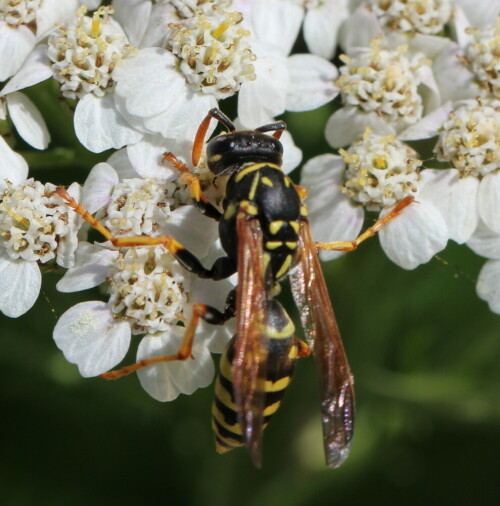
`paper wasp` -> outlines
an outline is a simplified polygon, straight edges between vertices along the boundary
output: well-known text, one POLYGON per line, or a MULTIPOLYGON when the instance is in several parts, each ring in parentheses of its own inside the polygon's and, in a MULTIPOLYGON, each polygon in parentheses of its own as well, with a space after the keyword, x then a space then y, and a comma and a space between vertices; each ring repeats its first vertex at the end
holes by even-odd
POLYGON ((248 131, 237 131, 232 122, 218 109, 212 109, 200 125, 193 145, 192 158, 193 167, 199 163, 207 130, 212 119, 219 121, 229 131, 209 140, 206 147, 208 167, 213 174, 229 176, 221 213, 203 194, 199 182, 186 165, 169 152, 163 158, 178 169, 183 180, 188 184, 194 204, 202 213, 218 221, 221 243, 227 255, 217 259, 211 268, 204 267, 198 259, 171 236, 155 237, 144 236, 116 237, 68 195, 62 187, 57 190, 70 206, 117 247, 126 247, 163 244, 188 271, 204 278, 219 280, 238 272, 238 286, 229 293, 223 312, 204 304, 195 304, 192 319, 186 328, 185 335, 177 354, 149 358, 101 376, 113 380, 154 363, 188 359, 191 355, 192 345, 199 318, 214 324, 222 324, 236 315, 236 332, 223 354, 216 384, 212 414, 217 450, 222 453, 238 446, 246 446, 254 463, 260 466, 263 430, 278 407, 291 378, 296 357, 309 355, 311 347, 319 369, 321 389, 321 407, 326 463, 333 468, 341 465, 348 455, 354 428, 354 400, 353 381, 317 255, 317 249, 349 251, 383 227, 414 200, 407 197, 354 241, 315 243, 311 238, 304 190, 294 185, 281 169, 283 149, 279 139, 286 127, 282 120, 248 131), (307 344, 295 337, 295 325, 275 297, 279 292, 279 282, 290 275, 293 296, 300 313, 307 344))

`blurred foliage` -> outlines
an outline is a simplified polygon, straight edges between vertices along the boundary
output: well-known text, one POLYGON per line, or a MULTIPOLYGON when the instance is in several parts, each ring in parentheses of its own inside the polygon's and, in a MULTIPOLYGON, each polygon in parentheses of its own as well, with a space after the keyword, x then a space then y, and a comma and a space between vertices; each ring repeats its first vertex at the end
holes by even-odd
MULTIPOLYGON (((357 251, 324 266, 334 306, 356 382, 357 404, 357 430, 350 459, 338 470, 327 469, 323 462, 317 381, 313 359, 299 361, 294 380, 279 411, 266 431, 263 470, 255 470, 243 449, 220 456, 214 453, 210 423, 211 387, 162 405, 143 392, 135 375, 116 382, 80 378, 75 366, 67 363, 50 336, 57 317, 76 302, 100 297, 100 293, 59 294, 55 288, 59 273, 46 273, 38 306, 19 319, 0 318, 3 442, 0 457, 0 504, 50 506, 166 504, 198 505, 207 504, 251 506, 353 505, 498 504, 497 456, 500 451, 500 321, 475 294, 475 279, 483 261, 466 248, 452 244, 436 259, 414 271, 402 271, 385 258, 375 238, 357 251)), ((82 182, 88 169, 107 155, 94 155, 77 147, 71 124, 71 110, 66 103, 55 100, 51 83, 30 89, 30 97, 42 107, 54 140, 46 152, 30 152, 20 143, 15 146, 29 160, 34 178, 67 184, 76 179, 82 182)), ((288 115, 286 119, 298 145, 304 150, 305 159, 328 150, 322 133, 332 105, 309 113, 288 115)))

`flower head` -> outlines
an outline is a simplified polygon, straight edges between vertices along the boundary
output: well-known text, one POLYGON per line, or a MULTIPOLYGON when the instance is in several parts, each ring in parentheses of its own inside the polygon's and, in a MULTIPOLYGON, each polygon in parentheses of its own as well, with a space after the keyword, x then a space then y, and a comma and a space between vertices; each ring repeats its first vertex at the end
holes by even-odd
POLYGON ((399 141, 392 136, 373 136, 368 128, 362 140, 357 141, 347 150, 341 150, 346 167, 344 184, 341 190, 354 201, 364 205, 368 211, 377 211, 392 206, 407 196, 416 193, 419 179, 418 171, 422 163, 413 149, 399 141))
POLYGON ((402 33, 418 33, 430 35, 434 35, 443 31, 445 25, 450 19, 452 10, 451 0, 369 0, 373 11, 379 20, 380 24, 387 30, 393 30, 402 33))
POLYGON ((500 168, 500 103, 484 101, 470 101, 456 107, 442 126, 438 141, 435 148, 438 160, 451 162, 463 178, 470 175, 480 179, 488 174, 497 172, 500 168))
POLYGON ((205 15, 198 11, 190 18, 186 19, 182 24, 170 24, 172 30, 170 38, 167 42, 167 47, 179 60, 179 69, 194 91, 212 94, 218 99, 234 95, 244 81, 256 79, 253 64, 255 57, 250 48, 249 39, 250 32, 239 26, 243 18, 240 12, 231 12, 215 11, 210 15, 205 15))
POLYGON ((470 69, 481 86, 484 90, 487 96, 500 99, 500 17, 498 17, 495 25, 481 30, 477 28, 469 28, 466 32, 473 36, 473 42, 466 47, 465 57, 470 69))
POLYGON ((54 193, 56 187, 49 183, 44 184, 31 178, 19 187, 8 184, 2 195, 0 203, 0 242, 12 259, 22 259, 26 261, 46 263, 51 260, 55 259, 57 264, 64 267, 70 267, 74 260, 74 253, 78 244, 76 233, 81 223, 80 218, 68 208, 60 196, 54 193))
POLYGON ((88 93, 92 93, 98 97, 102 97, 107 91, 113 88, 114 84, 111 74, 121 60, 134 52, 134 48, 129 45, 125 35, 118 24, 114 23, 109 16, 113 11, 112 7, 106 6, 100 7, 94 13, 92 17, 86 15, 87 7, 81 6, 75 17, 65 26, 59 26, 49 37, 48 55, 52 62, 53 75, 61 84, 61 91, 64 97, 81 99, 88 93))

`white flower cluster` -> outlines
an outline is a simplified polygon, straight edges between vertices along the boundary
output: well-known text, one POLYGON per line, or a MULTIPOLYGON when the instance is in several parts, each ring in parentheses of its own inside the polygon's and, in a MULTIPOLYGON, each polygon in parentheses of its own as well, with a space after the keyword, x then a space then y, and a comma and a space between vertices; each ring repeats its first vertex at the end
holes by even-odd
MULTIPOLYGON (((193 145, 198 129, 212 108, 232 108, 239 129, 250 129, 273 123, 287 111, 297 115, 330 104, 324 136, 334 151, 308 159, 301 172, 315 241, 353 241, 361 232, 368 212, 382 218, 409 195, 416 200, 378 233, 383 252, 399 266, 411 270, 433 258, 452 239, 488 259, 479 276, 477 292, 500 314, 500 5, 498 0, 483 0, 480 10, 468 0, 118 0, 100 8, 99 0, 80 7, 77 0, 50 1, 0 0, 0 47, 10 49, 0 54, 0 115, 12 129, 9 144, 21 138, 35 149, 61 154, 51 141, 44 115, 52 113, 39 101, 41 112, 23 90, 50 79, 52 85, 44 88, 71 118, 79 145, 71 147, 75 164, 90 151, 101 161, 80 181, 66 190, 28 176, 28 163, 0 136, 0 272, 7 288, 0 296, 0 312, 15 318, 30 310, 39 293, 44 268, 66 268, 57 286, 64 293, 101 286, 108 299, 82 302, 67 310, 56 325, 54 339, 70 362, 77 364, 82 376, 98 376, 117 366, 126 356, 134 336, 141 335, 136 360, 176 353, 198 301, 222 310, 234 282, 203 280, 187 270, 168 252, 167 241, 180 243, 208 269, 225 253, 220 246, 216 222, 198 211, 191 197, 198 190, 192 179, 196 178, 212 207, 223 208, 226 179, 209 172, 203 152, 198 167, 191 167, 193 145), (429 149, 425 156, 405 142, 427 139, 429 149), (103 234, 100 242, 90 242, 90 224, 103 234), (297 54, 301 35, 309 52, 297 54)), ((156 399, 169 400, 209 383, 214 371, 211 352, 220 352, 231 336, 230 326, 214 329, 202 322, 204 339, 194 338, 193 361, 160 363, 137 370, 142 386, 156 399)), ((283 170, 288 173, 300 164, 302 154, 285 131, 283 170)), ((339 257, 338 251, 321 251, 323 260, 339 257)), ((214 132, 215 124, 207 126, 205 140, 214 132)))

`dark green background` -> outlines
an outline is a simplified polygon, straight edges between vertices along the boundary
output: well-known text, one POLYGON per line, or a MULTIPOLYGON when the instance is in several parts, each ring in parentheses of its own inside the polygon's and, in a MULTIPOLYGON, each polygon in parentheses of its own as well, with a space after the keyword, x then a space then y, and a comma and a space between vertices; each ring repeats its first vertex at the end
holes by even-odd
MULTIPOLYGON (((222 456, 215 454, 210 425, 211 387, 162 405, 146 395, 133 375, 116 382, 80 378, 75 366, 67 363, 50 336, 57 317, 77 301, 98 297, 99 293, 58 294, 54 287, 60 274, 46 273, 38 306, 17 320, 0 316, 2 449, 0 453, 0 505, 126 505, 149 504, 204 505, 351 505, 498 504, 500 433, 500 317, 490 313, 485 303, 476 298, 474 283, 483 261, 464 247, 453 245, 428 264, 413 271, 399 269, 386 259, 375 238, 347 257, 325 265, 325 272, 346 348, 356 380, 357 426, 351 457, 341 469, 329 470, 323 464, 317 382, 313 360, 299 360, 295 377, 281 409, 265 432, 264 469, 255 470, 243 449, 222 456)), ((55 112, 49 121, 57 150, 29 154, 33 176, 60 184, 83 179, 86 169, 100 157, 73 151, 66 105, 53 103, 55 112)), ((310 157, 327 149, 321 136, 330 107, 317 112, 286 117, 298 143, 310 157)), ((39 102, 50 86, 41 86, 29 94, 39 102)))

